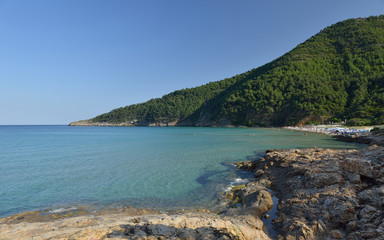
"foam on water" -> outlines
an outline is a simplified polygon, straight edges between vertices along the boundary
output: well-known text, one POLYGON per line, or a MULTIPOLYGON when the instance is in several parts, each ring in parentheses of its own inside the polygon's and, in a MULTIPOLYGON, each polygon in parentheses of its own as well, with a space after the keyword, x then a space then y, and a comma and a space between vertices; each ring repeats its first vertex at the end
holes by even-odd
POLYGON ((235 184, 240 184, 238 185, 242 184, 245 184, 249 182, 249 179, 245 179, 237 178, 232 182, 235 184))
POLYGON ((246 178, 235 178, 234 180, 230 182, 229 186, 228 186, 224 188, 224 192, 229 192, 231 191, 233 187, 241 185, 244 185, 250 182, 250 179, 248 178, 244 179, 246 178))
POLYGON ((68 208, 63 208, 53 209, 47 212, 50 214, 59 213, 70 211, 77 210, 77 208, 75 207, 70 207, 68 208))

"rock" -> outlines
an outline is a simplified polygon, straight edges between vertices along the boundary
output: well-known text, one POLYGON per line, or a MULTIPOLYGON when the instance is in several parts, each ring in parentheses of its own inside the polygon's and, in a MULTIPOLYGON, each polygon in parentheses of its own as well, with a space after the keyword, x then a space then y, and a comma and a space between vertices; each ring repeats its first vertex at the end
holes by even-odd
POLYGON ((378 239, 380 240, 384 240, 384 219, 382 222, 376 230, 377 231, 378 239))
POLYGON ((369 225, 364 225, 362 226, 360 232, 359 230, 362 239, 377 239, 378 235, 376 229, 375 230, 374 225, 371 225, 367 224, 369 225))
POLYGON ((335 225, 348 223, 349 222, 352 220, 355 220, 356 218, 355 206, 350 202, 340 202, 339 204, 334 207, 329 209, 329 212, 332 219, 331 220, 335 225))
POLYGON ((245 240, 252 239, 260 239, 265 240, 270 239, 262 230, 263 225, 260 219, 245 216, 239 217, 227 217, 198 211, 200 212, 186 212, 182 214, 169 215, 161 214, 134 216, 128 216, 124 213, 100 215, 96 217, 92 216, 82 216, 43 222, 0 224, 0 235, 2 240, 25 239, 241 239, 245 240))
MULTIPOLYGON (((341 150, 319 149, 270 150, 266 153, 261 163, 256 163, 258 169, 263 169, 264 173, 254 173, 258 177, 256 181, 261 184, 273 179, 274 190, 279 198, 278 216, 274 221, 274 226, 279 235, 278 239, 377 239, 382 236, 378 232, 384 232, 384 219, 383 215, 384 197, 384 147, 371 146, 362 150, 341 150)), ((257 198, 262 196, 255 191, 248 196, 244 195, 244 200, 248 201, 247 197, 257 198)))
POLYGON ((296 236, 296 239, 314 239, 315 237, 313 229, 307 225, 305 223, 298 220, 296 220, 289 228, 289 230, 287 234, 289 236, 296 236))
POLYGON ((340 141, 349 142, 361 143, 366 144, 371 144, 373 142, 371 138, 370 137, 366 137, 364 136, 360 137, 353 135, 350 136, 346 135, 335 135, 333 137, 340 141))
POLYGON ((358 224, 357 221, 352 221, 348 223, 346 227, 347 232, 351 232, 357 229, 358 228, 358 224))
POLYGON ((384 186, 379 186, 381 187, 365 189, 358 194, 358 197, 361 203, 369 204, 373 206, 380 207, 383 205, 384 201, 384 186))
POLYGON ((331 232, 331 236, 336 239, 343 239, 343 236, 339 230, 334 230, 332 231, 331 232))
POLYGON ((311 173, 313 174, 308 174, 307 176, 309 180, 309 183, 308 183, 310 187, 315 187, 319 188, 330 185, 343 183, 344 181, 343 177, 338 173, 311 173))
POLYGON ((256 182, 251 182, 247 184, 244 190, 243 195, 244 196, 257 192, 261 190, 265 190, 267 189, 263 182, 258 181, 256 182))
POLYGON ((254 215, 260 218, 273 207, 272 194, 265 190, 261 190, 250 194, 247 194, 243 196, 243 202, 244 206, 249 210, 247 211, 252 211, 254 215))
POLYGON ((256 164, 255 161, 245 161, 243 162, 239 162, 234 164, 237 166, 238 170, 239 169, 250 171, 252 171, 256 168, 256 164))
POLYGON ((255 178, 257 178, 263 175, 264 173, 265 172, 261 169, 260 169, 256 171, 254 175, 255 178))
POLYGON ((363 159, 349 158, 341 162, 340 163, 340 168, 345 171, 355 173, 357 173, 364 176, 372 178, 378 176, 374 176, 373 168, 371 164, 371 161, 363 159))
MULTIPOLYGON (((369 205, 365 205, 364 207, 359 213, 360 220, 359 221, 360 224, 367 223, 374 223, 374 220, 376 220, 376 218, 381 217, 381 211, 374 207, 369 205)), ((378 223, 377 223, 378 225, 381 221, 378 223)))
POLYGON ((361 179, 359 174, 354 172, 352 173, 346 172, 345 175, 348 180, 352 183, 355 184, 359 184, 361 183, 361 179))

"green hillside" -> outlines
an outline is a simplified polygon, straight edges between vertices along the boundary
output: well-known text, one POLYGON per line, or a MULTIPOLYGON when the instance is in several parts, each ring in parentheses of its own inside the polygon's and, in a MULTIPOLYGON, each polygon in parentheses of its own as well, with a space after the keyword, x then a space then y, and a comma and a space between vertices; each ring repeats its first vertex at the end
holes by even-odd
POLYGON ((144 103, 123 107, 82 122, 86 125, 107 123, 112 124, 135 125, 162 124, 172 122, 179 125, 218 126, 226 125, 267 126, 276 126, 296 124, 302 124, 308 121, 326 122, 333 119, 347 119, 351 125, 384 124, 384 16, 366 18, 352 19, 337 23, 323 30, 281 57, 263 66, 221 81, 209 83, 203 86, 177 91, 156 99, 144 103))

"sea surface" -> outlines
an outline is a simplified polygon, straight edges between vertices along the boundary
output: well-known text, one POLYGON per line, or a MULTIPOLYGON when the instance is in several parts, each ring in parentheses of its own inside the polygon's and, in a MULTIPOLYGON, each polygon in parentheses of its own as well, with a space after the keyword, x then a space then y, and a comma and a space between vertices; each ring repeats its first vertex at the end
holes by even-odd
POLYGON ((84 206, 99 208, 130 206, 160 209, 212 207, 217 203, 218 193, 232 185, 246 182, 251 174, 235 170, 231 163, 242 161, 260 156, 268 149, 308 147, 347 148, 362 148, 364 145, 339 142, 325 135, 279 129, 247 128, 219 128, 171 127, 167 128, 145 127, 79 127, 57 126, 0 126, 0 217, 32 210, 51 209, 52 212, 84 206))

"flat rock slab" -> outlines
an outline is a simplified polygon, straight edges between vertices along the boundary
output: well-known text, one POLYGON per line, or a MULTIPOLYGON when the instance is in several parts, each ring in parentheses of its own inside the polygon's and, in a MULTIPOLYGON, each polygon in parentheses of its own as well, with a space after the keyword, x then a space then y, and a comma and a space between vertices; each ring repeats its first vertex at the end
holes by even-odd
POLYGON ((111 239, 271 239, 263 232, 261 220, 245 216, 239 217, 230 217, 222 216, 202 211, 204 212, 189 212, 171 215, 165 214, 147 214, 134 216, 124 213, 113 213, 95 216, 89 215, 65 218, 46 221, 38 221, 26 222, 20 221, 12 223, 3 220, 0 226, 0 240, 29 239, 39 240, 44 239, 82 239, 86 240, 111 239))

